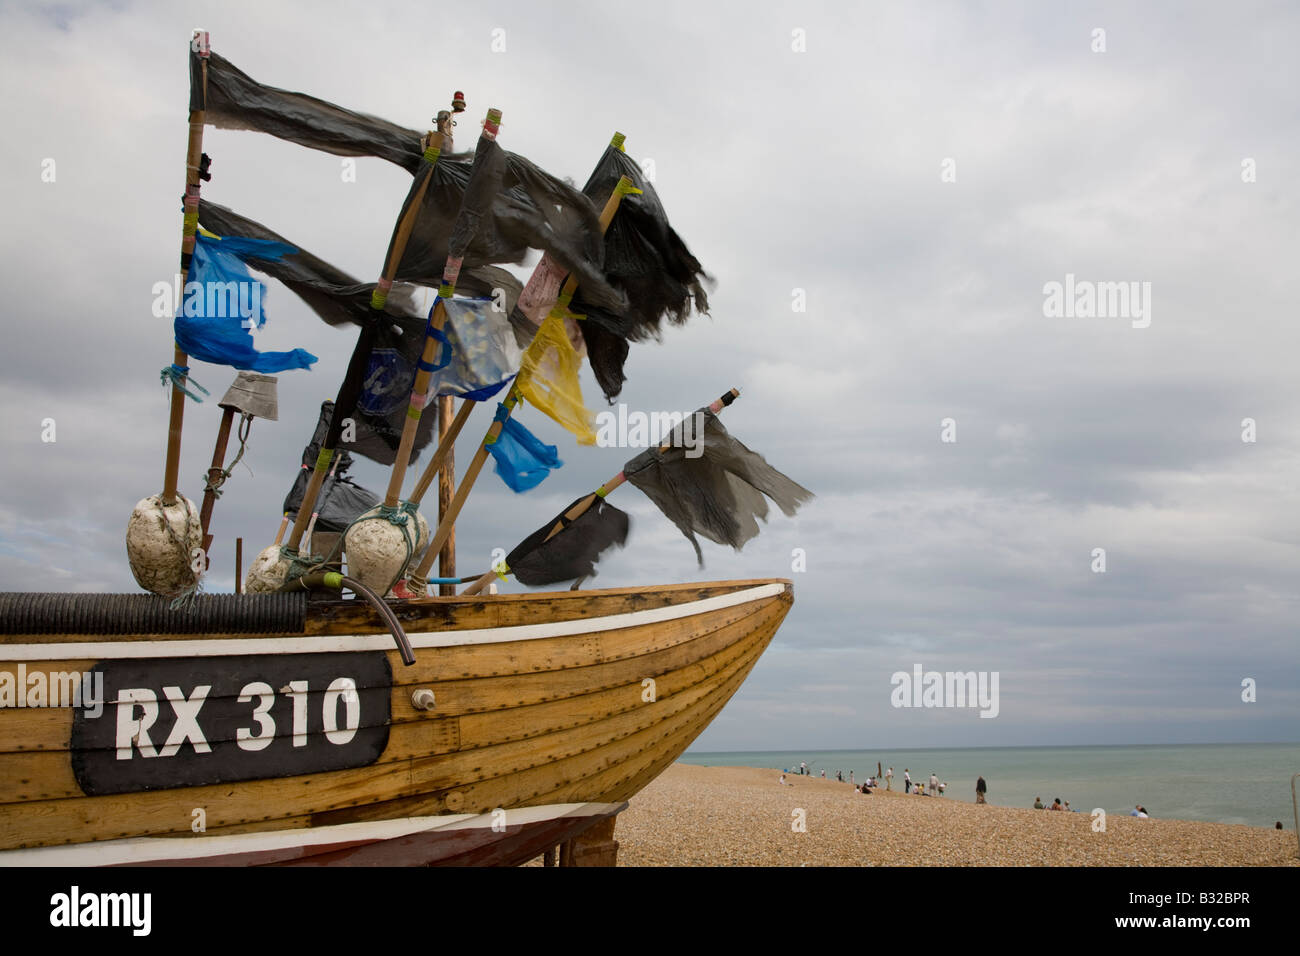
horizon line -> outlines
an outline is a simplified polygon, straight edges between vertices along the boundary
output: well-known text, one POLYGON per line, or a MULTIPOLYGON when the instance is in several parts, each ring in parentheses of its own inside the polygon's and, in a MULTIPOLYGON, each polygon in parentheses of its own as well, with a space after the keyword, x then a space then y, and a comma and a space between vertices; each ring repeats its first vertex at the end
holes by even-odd
POLYGON ((1112 748, 1224 746, 1279 745, 1300 745, 1300 740, 1233 741, 1176 743, 1079 744, 1069 744, 946 746, 870 748, 775 748, 764 750, 723 750, 703 751, 687 750, 681 755, 750 754, 814 752, 819 753, 865 753, 875 749, 884 752, 947 750, 1054 749, 1077 749, 1101 747, 1112 748))

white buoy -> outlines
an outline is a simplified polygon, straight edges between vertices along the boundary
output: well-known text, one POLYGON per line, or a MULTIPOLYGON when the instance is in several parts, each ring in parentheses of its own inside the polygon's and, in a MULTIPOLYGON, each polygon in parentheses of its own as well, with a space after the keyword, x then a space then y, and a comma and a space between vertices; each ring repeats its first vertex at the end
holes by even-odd
POLYGON ((409 561, 417 557, 430 538, 429 525, 417 510, 414 522, 415 540, 411 542, 412 526, 410 521, 404 526, 395 525, 381 514, 380 505, 359 517, 347 531, 343 545, 346 556, 348 576, 380 593, 388 593, 390 588, 404 573, 409 561))
POLYGON ((245 593, 266 593, 278 591, 285 582, 290 563, 281 553, 281 546, 271 545, 261 551, 251 564, 245 582, 244 589, 245 593))
POLYGON ((195 585, 200 575, 193 570, 193 551, 202 545, 202 531, 199 513, 193 502, 179 494, 173 504, 165 506, 160 495, 154 495, 140 501, 135 507, 129 520, 126 535, 126 544, 130 568, 138 584, 147 591, 164 596, 175 597, 195 585))

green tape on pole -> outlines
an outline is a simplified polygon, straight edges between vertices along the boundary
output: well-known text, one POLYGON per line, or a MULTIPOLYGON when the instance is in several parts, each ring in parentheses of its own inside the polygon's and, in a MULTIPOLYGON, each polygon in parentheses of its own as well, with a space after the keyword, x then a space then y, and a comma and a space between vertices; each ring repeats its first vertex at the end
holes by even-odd
POLYGON ((336 572, 327 572, 324 577, 324 584, 328 587, 337 589, 341 589, 343 584, 343 574, 336 572))

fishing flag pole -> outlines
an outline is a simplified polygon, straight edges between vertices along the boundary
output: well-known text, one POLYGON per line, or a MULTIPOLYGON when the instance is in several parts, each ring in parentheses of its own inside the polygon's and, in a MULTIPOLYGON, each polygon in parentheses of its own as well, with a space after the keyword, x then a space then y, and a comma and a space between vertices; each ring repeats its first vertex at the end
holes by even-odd
MULTIPOLYGON (((177 491, 185 397, 199 398, 188 391, 188 355, 174 342, 173 363, 162 371, 163 382, 172 383, 163 489, 161 493, 138 502, 129 520, 126 537, 129 565, 138 584, 155 593, 172 596, 197 589, 199 573, 191 565, 191 551, 202 543, 203 527, 194 504, 177 491)), ((190 42, 191 87, 180 267, 180 288, 183 293, 193 255, 197 227, 201 180, 209 177, 204 169, 202 148, 205 117, 209 32, 196 28, 190 42), (198 59, 198 73, 195 77, 195 54, 198 59)))
MULTIPOLYGON (((412 574, 395 589, 395 595, 403 598, 424 596, 427 589, 427 576, 438 553, 451 534, 456 520, 466 501, 489 454, 489 446, 498 439, 515 406, 523 399, 517 377, 504 403, 499 406, 497 414, 475 453, 420 563, 412 574)), ((600 227, 603 233, 613 219, 623 196, 635 191, 631 179, 624 176, 612 191, 600 215, 600 227)), ((577 277, 570 275, 562 287, 556 307, 566 307, 578 286, 577 277)), ((433 469, 435 460, 431 460, 425 473, 433 469)), ((440 445, 439 454, 444 446, 440 445)))
MULTIPOLYGON (((421 357, 412 389, 407 415, 385 497, 385 505, 391 508, 398 506, 419 420, 426 402, 431 374, 437 367, 434 363, 435 354, 440 350, 442 338, 440 334, 446 321, 445 300, 453 297, 463 257, 449 254, 444 269, 442 283, 438 291, 438 299, 430 319, 421 357)), ((499 109, 490 109, 483 125, 482 139, 496 140, 502 114, 499 109)), ((439 449, 444 446, 440 440, 439 449)))
MULTIPOLYGON (((445 518, 455 494, 454 438, 448 445, 448 452, 443 465, 438 474, 439 524, 445 518)), ((439 573, 442 578, 455 577, 455 530, 454 525, 439 554, 439 573)), ((439 445, 443 442, 454 421, 453 412, 455 404, 454 398, 448 395, 438 397, 439 445)), ((439 587, 440 596, 451 596, 455 594, 455 585, 443 582, 439 587)), ((473 404, 464 400, 463 405, 473 404)))
MULTIPOLYGON (((597 489, 572 504, 514 549, 508 557, 518 561, 527 554, 538 550, 566 530, 572 535, 575 522, 627 480, 625 471, 621 470, 597 489)), ((626 519, 622 512, 611 508, 622 527, 612 529, 604 533, 594 533, 589 527, 585 533, 601 542, 596 548, 587 548, 589 563, 610 544, 621 543, 626 534, 626 519)), ((483 574, 461 593, 465 595, 479 594, 496 576, 504 579, 511 570, 507 562, 483 574)), ((715 415, 739 398, 739 389, 732 388, 708 406, 708 410, 715 415)), ((673 440, 671 435, 657 447, 660 454, 671 449, 673 440)))
MULTIPOLYGON (((210 50, 209 33, 195 29, 191 41, 191 51, 199 56, 200 76, 197 104, 192 91, 186 164, 186 182, 180 263, 181 287, 183 292, 192 260, 196 238, 202 174, 202 151, 206 106, 207 67, 210 50)), ((181 441, 186 391, 184 387, 188 371, 188 357, 178 344, 174 344, 174 357, 171 371, 172 385, 168 437, 162 498, 164 506, 176 503, 181 441)))
MULTIPOLYGON (((345 533, 344 545, 350 576, 383 594, 403 577, 408 563, 428 539, 427 525, 413 502, 402 503, 401 492, 423 409, 427 402, 431 373, 441 367, 433 361, 447 339, 442 330, 446 322, 445 302, 454 295, 464 255, 480 218, 489 214, 494 197, 487 179, 493 171, 483 166, 494 162, 484 150, 485 144, 493 144, 499 132, 502 112, 494 107, 487 112, 480 139, 480 159, 476 159, 452 233, 437 300, 430 315, 399 444, 383 504, 358 518, 345 533), (486 200, 487 208, 478 208, 486 200)), ((440 440, 439 451, 451 448, 452 443, 440 440)), ((445 534, 437 548, 447 539, 445 534)))
MULTIPOLYGON (((250 592, 276 591, 286 582, 293 561, 297 560, 300 546, 321 488, 342 435, 343 423, 353 412, 361 393, 364 375, 377 334, 379 323, 384 321, 384 307, 431 178, 426 175, 398 225, 386 265, 371 296, 372 319, 361 330, 336 398, 329 426, 286 544, 268 546, 250 565, 246 590, 250 592)), ((442 134, 433 130, 424 137, 423 161, 431 165, 438 163, 442 145, 442 134)))

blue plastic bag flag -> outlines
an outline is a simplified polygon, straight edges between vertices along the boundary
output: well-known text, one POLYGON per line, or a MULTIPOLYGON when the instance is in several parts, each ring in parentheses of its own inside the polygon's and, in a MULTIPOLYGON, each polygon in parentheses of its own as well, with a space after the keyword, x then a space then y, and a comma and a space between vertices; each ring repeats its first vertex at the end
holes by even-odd
POLYGON ((431 376, 429 395, 451 395, 478 402, 485 401, 501 390, 516 374, 523 356, 506 312, 494 309, 494 299, 454 297, 442 300, 446 315, 436 367, 431 376))
POLYGON ((251 276, 245 263, 249 259, 275 260, 297 251, 295 247, 279 242, 238 237, 218 237, 201 230, 197 234, 193 258, 184 292, 176 312, 174 326, 176 343, 191 357, 215 364, 232 366, 237 369, 267 373, 310 367, 318 358, 303 349, 281 352, 260 352, 254 347, 252 329, 263 326, 266 320, 262 308, 266 293, 265 285, 251 276))
POLYGON ((550 472, 564 464, 557 458, 557 448, 543 443, 514 418, 504 418, 507 413, 505 406, 499 404, 496 419, 504 421, 504 426, 496 441, 486 446, 495 461, 495 471, 512 490, 518 493, 527 491, 541 483, 550 472))

